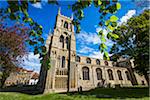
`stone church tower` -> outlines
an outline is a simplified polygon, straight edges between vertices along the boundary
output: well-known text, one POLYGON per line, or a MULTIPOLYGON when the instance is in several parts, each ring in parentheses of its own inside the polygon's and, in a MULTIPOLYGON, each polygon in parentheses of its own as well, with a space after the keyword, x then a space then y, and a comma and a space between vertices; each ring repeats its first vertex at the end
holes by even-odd
POLYGON ((40 92, 45 92, 43 93, 52 92, 66 92, 67 90, 68 85, 67 83, 69 78, 69 91, 78 91, 81 87, 83 91, 93 89, 97 87, 112 87, 119 86, 123 87, 137 85, 142 85, 146 86, 147 84, 145 79, 143 75, 142 77, 132 70, 133 67, 134 69, 134 64, 130 60, 124 59, 120 60, 116 62, 99 59, 76 55, 76 41, 75 36, 74 27, 72 23, 73 17, 67 17, 61 14, 59 9, 58 13, 56 17, 56 21, 53 34, 49 35, 46 41, 47 52, 48 50, 47 56, 50 57, 51 63, 50 62, 51 66, 49 70, 45 69, 48 67, 44 67, 44 63, 41 69, 41 73, 39 81, 39 85, 38 88, 40 88, 40 92), (68 68, 70 71, 69 77, 68 76, 68 68))
POLYGON ((56 21, 54 31, 52 35, 47 38, 46 44, 47 50, 50 50, 51 66, 50 71, 49 69, 47 75, 46 79, 46 83, 44 92, 57 92, 62 91, 66 92, 67 88, 68 72, 69 52, 69 39, 70 41, 71 46, 70 49, 70 77, 70 89, 72 89, 76 88, 77 81, 76 81, 77 79, 75 71, 76 71, 75 63, 76 51, 76 45, 75 38, 74 27, 72 23, 73 17, 73 15, 71 18, 65 16, 60 13, 60 8, 56 17, 56 21))

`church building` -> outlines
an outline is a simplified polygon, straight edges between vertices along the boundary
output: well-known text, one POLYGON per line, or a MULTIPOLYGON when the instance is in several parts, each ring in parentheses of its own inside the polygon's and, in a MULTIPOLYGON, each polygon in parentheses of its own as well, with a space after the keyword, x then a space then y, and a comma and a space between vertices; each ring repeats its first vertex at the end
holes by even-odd
POLYGON ((76 50, 76 39, 74 29, 74 25, 72 24, 73 16, 69 17, 67 17, 61 14, 60 9, 56 17, 56 21, 55 25, 54 32, 47 37, 46 44, 47 50, 50 50, 51 66, 47 73, 44 93, 53 92, 66 92, 68 84, 67 85, 68 76, 69 78, 69 91, 77 91, 82 88, 83 91, 93 89, 99 87, 112 87, 119 86, 123 87, 137 85, 147 85, 147 83, 144 77, 139 75, 135 72, 133 70, 134 66, 133 61, 124 59, 123 58, 117 61, 118 62, 109 61, 82 56, 77 55, 76 50), (68 68, 69 70, 69 77, 68 74, 68 68))

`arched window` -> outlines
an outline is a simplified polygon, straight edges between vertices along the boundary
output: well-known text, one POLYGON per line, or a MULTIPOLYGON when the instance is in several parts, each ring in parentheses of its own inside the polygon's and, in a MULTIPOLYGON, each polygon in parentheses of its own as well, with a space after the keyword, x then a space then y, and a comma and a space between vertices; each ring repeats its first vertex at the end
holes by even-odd
POLYGON ((107 72, 108 72, 109 80, 114 80, 113 75, 113 73, 111 69, 108 69, 107 72))
POLYGON ((80 57, 78 56, 76 56, 76 61, 79 62, 80 62, 80 57))
POLYGON ((68 24, 65 20, 64 27, 64 28, 68 29, 68 24))
POLYGON ((64 36, 62 34, 60 37, 60 42, 62 42, 62 48, 64 48, 64 36))
POLYGON ((106 61, 104 62, 106 66, 108 66, 108 62, 106 61))
POLYGON ((122 75, 120 70, 117 70, 117 72, 119 80, 123 80, 122 75))
POLYGON ((86 62, 90 64, 91 63, 91 59, 89 57, 88 59, 87 57, 86 62))
POLYGON ((98 59, 96 59, 96 64, 99 65, 100 65, 100 60, 98 59))
POLYGON ((61 20, 61 26, 63 26, 63 20, 61 20))
POLYGON ((97 80, 102 80, 102 70, 99 68, 96 69, 97 76, 97 80))
POLYGON ((84 67, 82 68, 83 76, 83 80, 89 80, 89 68, 88 67, 84 67))
POLYGON ((62 34, 60 37, 60 42, 64 42, 64 36, 62 34))
POLYGON ((66 48, 69 49, 69 40, 67 36, 66 39, 66 48))
POLYGON ((66 57, 62 56, 62 66, 60 67, 65 68, 65 58, 66 57))
POLYGON ((130 75, 128 71, 125 71, 125 73, 128 81, 129 79, 130 81, 130 75))

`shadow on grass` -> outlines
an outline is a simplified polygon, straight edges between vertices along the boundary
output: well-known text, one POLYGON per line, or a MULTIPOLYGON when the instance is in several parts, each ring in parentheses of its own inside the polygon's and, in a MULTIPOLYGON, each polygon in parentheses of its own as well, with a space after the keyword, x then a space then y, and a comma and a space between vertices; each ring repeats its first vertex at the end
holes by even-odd
POLYGON ((126 87, 122 88, 97 88, 87 91, 85 91, 81 93, 74 92, 67 94, 70 95, 74 96, 77 95, 81 95, 92 96, 98 98, 119 98, 123 99, 128 98, 142 98, 149 97, 149 88, 147 87, 126 87))
MULTIPOLYGON (((69 97, 73 97, 74 98, 79 97, 80 100, 80 97, 89 98, 87 97, 92 98, 107 98, 116 99, 120 98, 118 99, 136 98, 149 98, 149 88, 147 87, 127 87, 125 88, 96 88, 88 91, 80 92, 81 93, 77 92, 72 92, 68 94, 66 93, 60 93, 57 95, 61 96, 65 95, 69 97), (59 95, 59 94, 63 94, 64 95, 59 95)), ((26 86, 24 87, 10 87, 0 90, 0 92, 15 92, 27 94, 32 95, 43 94, 41 93, 40 93, 36 86, 26 86)), ((50 96, 52 94, 49 94, 46 96, 50 96)))
POLYGON ((16 86, 12 86, 1 89, 0 88, 0 92, 15 92, 27 94, 32 95, 43 94, 40 92, 39 91, 36 85, 32 85, 34 86, 22 86, 20 87, 16 86))

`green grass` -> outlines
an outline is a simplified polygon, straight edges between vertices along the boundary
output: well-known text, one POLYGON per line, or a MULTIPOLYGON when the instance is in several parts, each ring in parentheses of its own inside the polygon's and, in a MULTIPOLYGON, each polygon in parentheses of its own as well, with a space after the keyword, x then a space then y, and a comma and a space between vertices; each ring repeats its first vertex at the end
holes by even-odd
POLYGON ((109 89, 105 88, 106 89, 102 88, 99 88, 85 92, 81 93, 83 94, 73 93, 68 94, 70 95, 64 94, 52 94, 30 95, 20 93, 12 92, 1 92, 0 95, 0 100, 149 100, 148 89, 149 88, 141 88, 137 87, 139 88, 121 88, 117 89, 107 88, 109 89), (104 95, 108 95, 112 97, 110 98, 103 98, 105 97, 98 98, 99 94, 100 96, 104 95))

